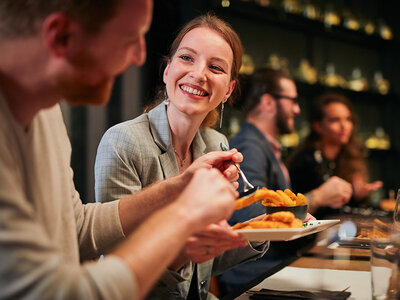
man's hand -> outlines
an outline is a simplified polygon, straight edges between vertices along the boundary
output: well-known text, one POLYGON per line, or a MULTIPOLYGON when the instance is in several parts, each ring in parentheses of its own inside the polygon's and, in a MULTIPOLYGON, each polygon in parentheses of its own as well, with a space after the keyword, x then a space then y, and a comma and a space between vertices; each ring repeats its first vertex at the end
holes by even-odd
POLYGON ((238 193, 229 181, 218 171, 214 169, 199 168, 194 174, 192 178, 177 200, 199 223, 199 225, 205 226, 211 223, 217 222, 230 217, 234 209, 234 200, 238 197, 238 193))
POLYGON ((214 168, 219 170, 225 177, 228 180, 232 183, 235 189, 239 188, 237 180, 239 177, 238 171, 234 164, 235 163, 239 163, 243 161, 243 155, 235 149, 232 149, 228 151, 216 151, 210 152, 200 157, 193 162, 183 174, 189 178, 192 177, 196 170, 203 168, 208 169, 214 168))
POLYGON ((186 256, 192 261, 196 263, 201 263, 211 259, 230 249, 246 246, 248 243, 244 238, 237 233, 233 231, 227 222, 224 220, 216 223, 208 225, 188 239, 184 249, 186 256))

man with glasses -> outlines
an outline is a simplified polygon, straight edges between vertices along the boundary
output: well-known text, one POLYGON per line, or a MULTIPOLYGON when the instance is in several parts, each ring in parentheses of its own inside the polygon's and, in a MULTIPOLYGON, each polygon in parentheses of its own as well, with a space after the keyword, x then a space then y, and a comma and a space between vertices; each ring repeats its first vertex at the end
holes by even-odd
MULTIPOLYGON (((284 71, 267 68, 262 68, 255 71, 243 88, 244 101, 243 112, 245 119, 240 131, 230 142, 230 147, 238 149, 244 157, 241 167, 247 178, 253 185, 276 190, 283 190, 290 187, 290 179, 288 171, 281 159, 281 146, 277 139, 278 135, 294 132, 294 119, 300 112, 300 107, 297 101, 297 89, 294 81, 284 71)), ((292 242, 272 242, 269 251, 259 260, 239 265, 221 275, 220 280, 221 286, 226 292, 230 292, 261 275, 286 260, 296 255, 299 250, 312 241, 313 237, 306 237, 292 242)), ((342 197, 350 199, 351 195, 351 185, 337 177, 332 178, 316 189, 307 194, 313 196, 307 198, 310 214, 314 211, 312 202, 319 203, 322 197, 342 197)), ((257 202, 243 209, 235 211, 229 221, 231 225, 253 218, 265 212, 265 208, 261 203, 257 202)), ((243 181, 239 180, 239 191, 243 190, 243 181)))

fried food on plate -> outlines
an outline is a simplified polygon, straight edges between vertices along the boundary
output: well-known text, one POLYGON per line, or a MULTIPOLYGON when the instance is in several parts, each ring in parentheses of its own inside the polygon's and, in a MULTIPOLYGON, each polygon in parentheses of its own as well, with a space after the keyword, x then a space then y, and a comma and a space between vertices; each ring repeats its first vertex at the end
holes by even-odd
POLYGON ((296 205, 306 205, 307 203, 306 197, 302 194, 301 193, 297 193, 297 196, 296 205))
POLYGON ((261 201, 264 206, 287 206, 306 205, 306 199, 304 195, 300 193, 297 194, 297 196, 291 191, 289 189, 285 189, 285 191, 278 190, 276 191, 268 189, 264 187, 261 189, 259 189, 254 193, 248 196, 238 199, 235 203, 235 209, 241 209, 250 205, 256 202, 261 201))
POLYGON ((232 228, 235 229, 257 229, 261 228, 265 229, 268 228, 272 229, 279 228, 300 228, 304 225, 301 220, 296 218, 292 212, 284 211, 273 213, 274 214, 267 215, 261 220, 257 220, 240 223, 235 224, 232 228))

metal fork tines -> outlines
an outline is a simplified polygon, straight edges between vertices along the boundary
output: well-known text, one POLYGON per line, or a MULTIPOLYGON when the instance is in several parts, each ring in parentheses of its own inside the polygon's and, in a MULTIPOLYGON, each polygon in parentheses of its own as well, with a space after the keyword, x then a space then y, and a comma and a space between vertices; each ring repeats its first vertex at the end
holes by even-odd
MULTIPOLYGON (((247 179, 244 173, 236 163, 234 163, 235 166, 239 172, 240 176, 242 177, 243 183, 243 191, 246 192, 252 189, 254 189, 254 187, 247 179)), ((228 147, 224 144, 221 142, 220 144, 221 150, 225 151, 229 151, 228 147)))

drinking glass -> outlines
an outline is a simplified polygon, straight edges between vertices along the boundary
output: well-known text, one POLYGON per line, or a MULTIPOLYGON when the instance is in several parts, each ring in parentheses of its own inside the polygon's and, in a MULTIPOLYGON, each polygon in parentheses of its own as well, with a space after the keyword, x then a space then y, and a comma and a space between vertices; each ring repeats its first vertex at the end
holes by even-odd
POLYGON ((375 218, 373 226, 373 231, 371 239, 371 279, 372 295, 374 300, 380 300, 397 299, 398 292, 398 288, 397 286, 399 253, 400 237, 399 233, 394 228, 391 223, 385 223, 375 218))
POLYGON ((393 226, 395 231, 400 232, 400 189, 398 189, 395 206, 393 214, 393 226))

